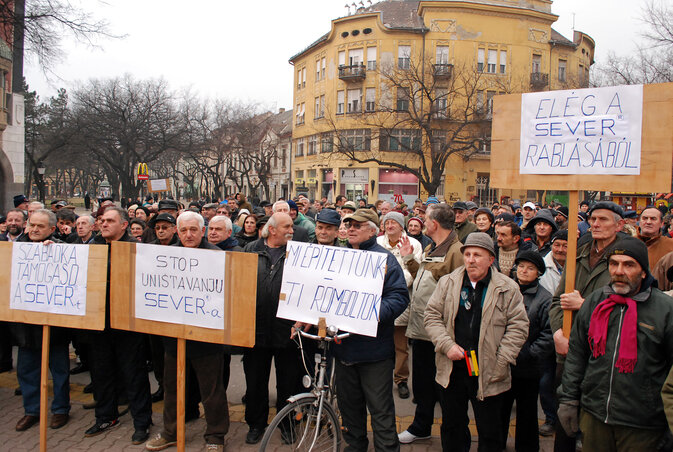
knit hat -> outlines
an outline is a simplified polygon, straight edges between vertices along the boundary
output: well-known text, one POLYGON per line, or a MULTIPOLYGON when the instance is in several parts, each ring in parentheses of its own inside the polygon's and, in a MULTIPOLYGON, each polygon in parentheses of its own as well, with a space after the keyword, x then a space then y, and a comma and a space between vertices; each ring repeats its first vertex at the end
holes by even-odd
POLYGON ((295 201, 291 200, 289 200, 287 201, 290 210, 298 210, 298 207, 295 201))
POLYGON ((563 217, 568 218, 569 212, 569 211, 568 207, 564 206, 560 206, 557 210, 557 212, 563 216, 563 217))
POLYGON ((543 259, 537 251, 525 250, 518 252, 514 262, 516 266, 520 261, 525 261, 533 263, 537 268, 540 276, 545 273, 546 267, 543 259))
POLYGON ((437 198, 433 196, 430 197, 429 196, 426 202, 426 205, 434 204, 438 204, 439 202, 437 198))
POLYGON ((613 255, 626 255, 636 260, 645 272, 649 274, 650 269, 649 268, 648 249, 644 242, 634 237, 625 237, 618 241, 618 242, 610 252, 608 258, 613 255))
POLYGON ((13 197, 13 203, 15 208, 16 208, 23 203, 29 201, 27 197, 25 195, 21 194, 13 197))
POLYGON ((462 254, 467 247, 479 247, 484 249, 490 252, 495 257, 495 252, 493 240, 488 234, 481 232, 471 232, 467 237, 464 245, 460 249, 462 254))
POLYGON ((409 219, 407 223, 407 226, 413 221, 419 222, 422 228, 424 225, 424 223, 422 219, 418 217, 413 217, 409 219))
POLYGON ((552 243, 556 240, 561 240, 568 241, 568 230, 566 229, 561 229, 563 230, 559 230, 552 235, 551 241, 552 243))
POLYGON ((393 220, 400 224, 401 228, 404 229, 405 227, 405 223, 404 216, 400 213, 395 211, 391 211, 383 217, 381 222, 384 228, 387 220, 393 220))

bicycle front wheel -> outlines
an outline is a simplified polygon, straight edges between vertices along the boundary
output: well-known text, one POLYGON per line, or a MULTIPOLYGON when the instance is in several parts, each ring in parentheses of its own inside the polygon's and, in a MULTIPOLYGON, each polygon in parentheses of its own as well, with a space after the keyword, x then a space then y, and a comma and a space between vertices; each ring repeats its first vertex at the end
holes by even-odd
POLYGON ((286 405, 274 418, 266 430, 260 446, 260 451, 270 450, 305 451, 338 451, 340 446, 340 428, 339 421, 332 406, 325 401, 319 411, 319 399, 313 396, 301 399, 286 405))

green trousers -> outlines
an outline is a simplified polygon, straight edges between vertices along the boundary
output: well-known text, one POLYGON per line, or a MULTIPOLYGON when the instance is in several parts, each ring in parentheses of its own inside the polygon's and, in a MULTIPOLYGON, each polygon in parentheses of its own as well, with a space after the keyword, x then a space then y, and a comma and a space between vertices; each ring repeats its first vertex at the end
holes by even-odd
POLYGON ((666 431, 663 429, 654 430, 612 425, 606 424, 594 416, 583 410, 580 411, 580 429, 583 434, 583 450, 587 452, 637 452, 641 451, 646 452, 657 451, 656 446, 666 431))

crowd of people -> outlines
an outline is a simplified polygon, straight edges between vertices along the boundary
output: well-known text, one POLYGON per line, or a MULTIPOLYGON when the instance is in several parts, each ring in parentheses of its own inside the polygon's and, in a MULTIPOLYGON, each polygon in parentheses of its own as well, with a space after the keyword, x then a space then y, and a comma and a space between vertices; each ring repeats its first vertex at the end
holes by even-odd
MULTIPOLYGON (((554 451, 597 450, 673 450, 673 397, 673 307, 673 285, 673 246, 668 209, 648 206, 637 214, 609 201, 583 202, 579 205, 574 291, 565 292, 569 208, 560 204, 504 203, 482 208, 472 201, 441 202, 434 196, 413 205, 348 200, 340 194, 333 203, 300 196, 290 200, 250 202, 241 193, 220 201, 181 203, 172 199, 126 200, 120 208, 110 199, 97 200, 92 214, 75 215, 74 207, 57 200, 48 208, 21 195, 14 198, 15 207, 0 219, 0 240, 109 245, 113 240, 258 254, 255 347, 242 349, 188 340, 186 420, 198 417, 201 402, 206 419, 206 450, 222 450, 229 427, 227 392, 232 354, 242 355, 246 386, 245 401, 246 443, 257 444, 264 434, 269 414, 269 381, 272 361, 276 372, 276 409, 281 410, 290 395, 302 392, 304 365, 291 330, 311 327, 276 317, 287 243, 291 240, 382 252, 388 256, 376 338, 354 334, 334 347, 336 385, 346 450, 363 451, 368 449, 367 412, 371 415, 374 449, 384 451, 430 437, 437 402, 441 410, 441 449, 462 452, 470 449, 468 401, 472 406, 480 451, 504 451, 514 406, 516 451, 539 451, 539 436, 554 436, 554 451), (394 391, 402 398, 414 397, 415 411, 412 424, 402 432, 396 430, 394 391), (564 310, 574 312, 570 338, 563 331, 564 310), (544 424, 538 424, 538 399, 544 413, 544 424)), ((131 441, 153 452, 176 445, 176 340, 111 329, 108 318, 104 332, 87 332, 52 328, 49 364, 54 384, 50 428, 59 429, 69 422, 69 374, 90 369, 95 420, 84 436, 96 436, 119 425, 120 407, 127 404, 135 426, 131 441), (157 435, 150 439, 151 403, 164 399, 163 423, 157 435), (153 370, 159 389, 151 394, 147 363, 153 370), (73 345, 80 361, 70 370, 69 346, 73 345)), ((16 369, 25 412, 15 429, 24 432, 39 421, 39 406, 41 329, 33 324, 0 325, 0 372, 13 369, 12 346, 18 346, 16 369)), ((283 441, 294 442, 292 426, 284 426, 283 441)))

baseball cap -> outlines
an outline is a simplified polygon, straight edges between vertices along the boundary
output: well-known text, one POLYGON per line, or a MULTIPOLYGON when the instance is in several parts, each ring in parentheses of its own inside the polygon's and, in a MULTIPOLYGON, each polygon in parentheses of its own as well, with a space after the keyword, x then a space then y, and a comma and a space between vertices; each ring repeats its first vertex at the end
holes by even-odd
POLYGON ((154 220, 154 224, 155 224, 160 221, 165 221, 174 225, 176 224, 176 219, 171 215, 167 213, 162 213, 158 215, 157 215, 154 220))
POLYGON ((536 209, 536 205, 532 202, 528 201, 530 202, 526 202, 523 206, 524 210, 527 207, 532 208, 530 209, 534 210, 536 209))
POLYGON ((363 222, 371 221, 379 227, 379 218, 377 214, 371 209, 356 209, 355 212, 346 218, 344 218, 344 221, 348 222, 352 221, 363 222))

